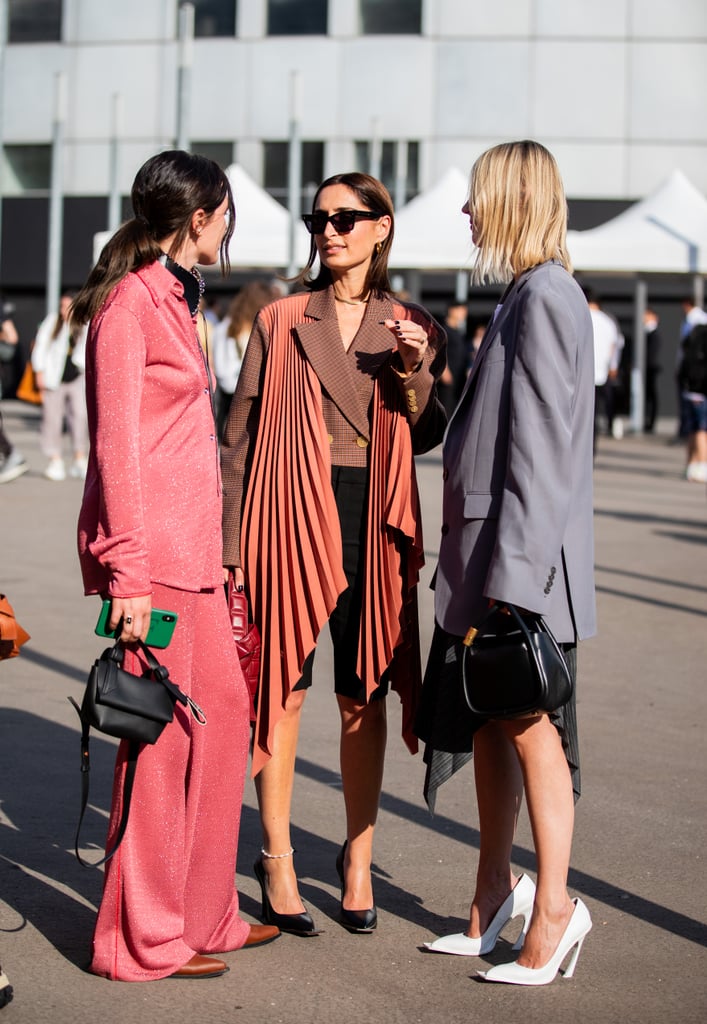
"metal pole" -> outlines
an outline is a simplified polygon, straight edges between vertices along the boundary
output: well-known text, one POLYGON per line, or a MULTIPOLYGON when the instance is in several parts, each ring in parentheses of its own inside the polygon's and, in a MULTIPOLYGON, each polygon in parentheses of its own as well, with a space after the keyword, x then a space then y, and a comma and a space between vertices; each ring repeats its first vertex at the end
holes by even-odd
POLYGON ((188 150, 190 142, 189 133, 189 125, 191 82, 191 72, 193 61, 194 21, 194 5, 190 3, 183 3, 179 9, 179 48, 177 78, 177 117, 176 148, 182 150, 188 150))
POLYGON ((4 178, 5 164, 4 139, 3 98, 5 94, 5 59, 7 20, 8 16, 7 0, 0 0, 0 283, 2 279, 2 218, 4 195, 4 178))
POLYGON ((644 321, 644 316, 647 304, 647 285, 645 281, 637 280, 635 287, 634 312, 634 336, 631 378, 631 413, 630 417, 632 433, 640 434, 644 432, 644 386, 646 363, 646 339, 644 321))
POLYGON ((380 179, 381 175, 381 155, 382 147, 380 137, 380 118, 374 117, 371 123, 371 137, 369 159, 369 172, 371 176, 380 179))
POLYGON ((109 189, 108 212, 108 230, 112 232, 116 231, 122 221, 121 198, 119 184, 119 138, 122 120, 122 96, 115 92, 112 96, 111 121, 111 135, 109 149, 109 189))
POLYGON ((63 226, 63 154, 64 126, 66 118, 66 73, 60 72, 55 75, 55 106, 52 148, 47 271, 46 298, 46 314, 51 313, 59 308, 61 285, 61 265, 63 226))
POLYGON ((469 295, 469 273, 460 269, 456 275, 455 300, 460 303, 467 303, 469 295))
POLYGON ((700 274, 695 274, 693 278, 693 296, 695 305, 700 308, 704 308, 704 279, 700 274))
POLYGON ((288 207, 290 215, 288 237, 288 262, 287 277, 294 277, 300 269, 297 264, 296 245, 296 229, 301 211, 302 179, 302 151, 300 134, 301 104, 301 77, 299 71, 292 71, 290 77, 290 109, 288 171, 288 207))
POLYGON ((408 145, 407 141, 399 140, 396 144, 395 176, 394 205, 397 212, 405 205, 407 188, 408 164, 408 145))

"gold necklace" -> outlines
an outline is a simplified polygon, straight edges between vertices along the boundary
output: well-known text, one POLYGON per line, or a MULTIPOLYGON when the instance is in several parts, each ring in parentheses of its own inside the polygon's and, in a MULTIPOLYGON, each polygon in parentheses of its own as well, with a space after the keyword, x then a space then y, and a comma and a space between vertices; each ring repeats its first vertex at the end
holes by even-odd
POLYGON ((344 298, 336 295, 335 291, 334 293, 335 301, 349 305, 353 306, 364 305, 368 303, 370 297, 370 293, 365 299, 361 300, 353 300, 344 298))

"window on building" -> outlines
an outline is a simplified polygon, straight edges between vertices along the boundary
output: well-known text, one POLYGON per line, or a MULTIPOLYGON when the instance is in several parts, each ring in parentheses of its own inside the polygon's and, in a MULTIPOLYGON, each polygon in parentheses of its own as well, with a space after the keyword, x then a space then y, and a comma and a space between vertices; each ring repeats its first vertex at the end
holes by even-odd
POLYGON ((421 34, 421 16, 422 0, 360 0, 360 12, 361 30, 363 34, 421 34))
MULTIPOLYGON (((237 0, 190 0, 194 7, 194 32, 196 37, 222 37, 235 36, 236 30, 236 18, 237 0)), ((178 7, 182 5, 183 0, 177 0, 178 7)))
MULTIPOLYGON (((396 158, 397 142, 390 140, 386 140, 381 143, 380 156, 380 168, 379 177, 395 200, 400 198, 396 196, 397 185, 396 174, 396 158)), ((403 202, 407 202, 419 192, 419 143, 411 140, 407 145, 407 171, 405 175, 405 181, 403 202)), ((366 173, 371 173, 371 141, 356 141, 355 146, 355 153, 356 169, 366 173)))
POLYGON ((327 12, 328 6, 328 0, 268 0, 267 9, 268 16, 267 27, 268 35, 291 35, 326 34, 328 30, 327 12))
MULTIPOLYGON (((264 142, 264 187, 271 195, 284 205, 288 205, 288 158, 289 142, 264 142)), ((317 141, 303 141, 302 146, 302 191, 301 212, 308 212, 311 207, 311 201, 315 192, 323 177, 324 153, 324 143, 317 141)))
POLYGON ((9 43, 51 42, 62 41, 62 0, 9 0, 8 11, 7 37, 9 43))
POLYGON ((4 150, 4 175, 3 180, 5 195, 18 195, 33 191, 49 191, 51 181, 51 145, 45 144, 35 145, 5 145, 4 150))
POLYGON ((222 169, 226 170, 234 161, 234 144, 231 142, 207 141, 191 141, 190 146, 191 152, 197 154, 207 157, 217 163, 222 169))

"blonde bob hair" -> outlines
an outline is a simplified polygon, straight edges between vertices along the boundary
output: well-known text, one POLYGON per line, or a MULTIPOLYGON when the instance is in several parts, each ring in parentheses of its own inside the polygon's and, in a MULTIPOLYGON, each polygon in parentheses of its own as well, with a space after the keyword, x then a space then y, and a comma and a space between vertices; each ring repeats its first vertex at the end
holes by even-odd
POLYGON ((468 205, 478 252, 472 275, 475 282, 504 282, 530 268, 552 259, 557 260, 571 274, 572 266, 566 246, 567 206, 563 185, 555 159, 547 149, 537 142, 525 140, 497 145, 482 154, 472 167, 468 205))

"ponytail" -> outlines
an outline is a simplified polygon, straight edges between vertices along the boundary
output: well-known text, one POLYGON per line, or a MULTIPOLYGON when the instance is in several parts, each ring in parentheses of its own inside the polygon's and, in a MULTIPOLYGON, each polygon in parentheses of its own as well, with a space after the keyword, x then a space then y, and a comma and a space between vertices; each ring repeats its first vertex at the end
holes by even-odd
POLYGON ((155 239, 151 237, 149 226, 143 218, 134 218, 122 225, 105 245, 94 268, 73 303, 71 309, 71 320, 73 325, 79 326, 87 323, 101 308, 115 285, 129 273, 159 258, 161 254, 160 246, 155 239))

